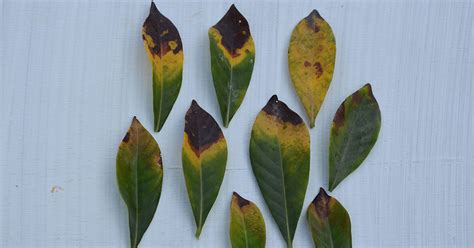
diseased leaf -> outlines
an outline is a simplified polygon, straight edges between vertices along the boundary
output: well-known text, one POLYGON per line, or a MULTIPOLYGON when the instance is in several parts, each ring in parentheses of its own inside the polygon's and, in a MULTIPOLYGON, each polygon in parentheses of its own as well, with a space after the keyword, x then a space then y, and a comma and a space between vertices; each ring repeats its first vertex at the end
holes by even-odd
POLYGON ((318 248, 348 248, 352 247, 351 232, 351 224, 349 215, 346 210, 337 200, 326 193, 323 188, 320 188, 320 192, 315 198, 309 206, 307 212, 307 219, 312 235, 315 247, 318 248))
POLYGON ((177 29, 171 21, 159 12, 154 3, 152 1, 149 15, 143 24, 142 35, 144 41, 145 49, 152 64, 153 72, 153 100, 154 122, 154 130, 158 132, 163 126, 176 100, 180 90, 182 81, 183 61, 184 57, 181 39, 177 29))
POLYGON ((160 198, 162 186, 163 172, 162 161, 159 146, 151 135, 141 124, 138 120, 134 117, 131 125, 118 149, 116 164, 118 186, 122 197, 128 207, 131 248, 137 247, 152 220, 160 198))
POLYGON ((329 191, 331 191, 352 172, 357 169, 367 156, 377 140, 381 124, 381 113, 377 102, 372 92, 370 83, 366 85, 345 99, 338 109, 334 117, 331 129, 330 137, 329 156, 329 191))
POLYGON ((189 198, 193 212, 197 228, 195 235, 199 239, 202 228, 209 213, 217 197, 225 172, 227 157, 227 144, 224 136, 215 119, 204 110, 193 100, 191 105, 185 116, 185 126, 184 139, 182 151, 182 161, 184 174, 189 198))
POLYGON ((310 14, 298 23, 294 29, 291 36, 288 52, 288 61, 290 76, 296 91, 305 109, 310 121, 310 128, 314 127, 316 117, 324 100, 332 79, 335 64, 336 52, 336 48, 335 37, 329 24, 319 15, 318 11, 313 10, 310 14))
POLYGON ((286 241, 288 247, 292 247, 292 242, 302 208, 308 182, 309 173, 310 151, 310 142, 309 131, 299 115, 290 109, 274 95, 258 115, 253 126, 250 141, 250 158, 253 171, 260 189, 274 219, 279 227, 281 233, 286 241))
POLYGON ((224 127, 228 127, 229 123, 241 104, 248 88, 252 74, 255 56, 255 49, 254 44, 247 21, 233 4, 223 18, 215 25, 209 29, 209 33, 211 60, 211 69, 216 93, 219 104, 224 127))
POLYGON ((264 248, 265 246, 266 238, 265 225, 263 217, 258 207, 252 202, 245 199, 235 192, 234 192, 232 197, 231 206, 230 234, 231 243, 233 248, 264 248))

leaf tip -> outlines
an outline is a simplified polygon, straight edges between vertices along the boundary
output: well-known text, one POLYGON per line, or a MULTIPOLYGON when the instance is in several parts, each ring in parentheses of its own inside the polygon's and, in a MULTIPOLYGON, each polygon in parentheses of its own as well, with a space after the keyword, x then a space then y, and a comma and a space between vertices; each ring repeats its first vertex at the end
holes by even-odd
POLYGON ((322 19, 321 15, 319 13, 316 9, 313 9, 309 15, 308 17, 315 17, 320 18, 322 19))
POLYGON ((241 14, 237 8, 236 8, 235 4, 232 4, 227 12, 228 13, 234 15, 241 15, 241 14))
POLYGON ((246 199, 240 196, 238 193, 234 192, 233 191, 233 196, 234 196, 237 202, 237 206, 238 204, 239 208, 243 208, 245 206, 251 204, 249 203, 251 202, 246 199))
POLYGON ((269 115, 274 116, 283 122, 288 122, 294 125, 298 125, 302 123, 303 123, 303 121, 299 115, 288 107, 286 104, 278 99, 277 95, 273 95, 269 100, 268 102, 262 110, 263 111, 267 113, 269 115))
POLYGON ((150 10, 150 16, 152 13, 156 14, 154 13, 158 14, 160 13, 156 5, 153 0, 151 1, 150 10))
POLYGON ((370 83, 367 83, 361 88, 366 89, 367 93, 368 96, 374 100, 375 100, 375 96, 373 94, 372 87, 370 83))

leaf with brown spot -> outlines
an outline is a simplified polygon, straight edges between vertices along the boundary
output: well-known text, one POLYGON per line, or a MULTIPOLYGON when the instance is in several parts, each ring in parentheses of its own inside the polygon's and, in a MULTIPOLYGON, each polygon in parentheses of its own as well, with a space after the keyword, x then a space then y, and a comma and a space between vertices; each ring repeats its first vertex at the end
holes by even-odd
POLYGON ((330 136, 329 159, 329 191, 331 191, 352 172, 356 170, 368 155, 377 140, 381 124, 381 113, 377 102, 372 92, 370 84, 366 85, 351 95, 341 104, 336 113, 333 120, 330 136))
POLYGON ((184 58, 182 44, 178 30, 170 20, 159 12, 154 2, 152 1, 149 15, 144 22, 142 30, 142 37, 144 41, 145 49, 152 64, 153 74, 153 100, 154 122, 154 130, 158 132, 163 126, 176 100, 180 90, 182 81, 183 63, 184 58))
POLYGON ((307 219, 314 243, 316 248, 352 248, 351 227, 350 217, 346 210, 337 200, 326 193, 323 188, 320 188, 320 192, 314 199, 309 206, 307 212, 307 219))
POLYGON ((288 63, 291 79, 298 95, 305 109, 310 121, 310 128, 314 127, 316 117, 323 102, 329 87, 332 80, 335 63, 336 53, 336 45, 334 35, 330 26, 319 14, 315 9, 311 13, 297 24, 292 33, 288 50, 288 63))
POLYGON ((248 201, 235 192, 234 191, 232 198, 230 210, 231 211, 230 224, 230 235, 231 243, 233 248, 265 248, 266 236, 265 225, 263 217, 258 207, 252 202, 248 201))
POLYGON ((118 186, 122 197, 128 207, 130 235, 130 244, 132 248, 137 247, 151 222, 159 202, 162 187, 163 171, 160 149, 158 145, 152 136, 141 124, 135 116, 130 127, 118 149, 116 164, 118 186))
POLYGON ((225 173, 227 157, 227 143, 221 130, 214 118, 197 104, 197 102, 193 100, 191 105, 185 116, 185 128, 182 152, 182 162, 188 196, 190 201, 196 224, 197 229, 195 234, 198 239, 208 215, 218 195, 225 173))

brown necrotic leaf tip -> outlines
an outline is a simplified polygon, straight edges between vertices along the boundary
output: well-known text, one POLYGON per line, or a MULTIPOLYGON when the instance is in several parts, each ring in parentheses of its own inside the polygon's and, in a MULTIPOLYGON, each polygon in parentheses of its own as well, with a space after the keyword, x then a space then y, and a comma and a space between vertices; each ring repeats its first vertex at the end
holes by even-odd
POLYGON ((250 33, 249 25, 247 21, 244 17, 237 9, 234 4, 233 4, 223 18, 214 26, 219 32, 222 36, 221 44, 229 51, 232 56, 237 56, 241 54, 235 54, 237 49, 242 48, 245 43, 249 38, 251 34, 250 33))
MULTIPOLYGON (((169 51, 171 51, 175 54, 182 50, 182 43, 178 31, 171 21, 160 12, 157 8, 154 2, 152 2, 150 7, 150 11, 149 15, 146 19, 143 26, 147 34, 155 41, 159 41, 160 44, 155 44, 154 48, 149 46, 149 50, 154 54, 160 57, 165 54, 169 51)), ((143 37, 144 41, 145 39, 144 35, 143 37)))
POLYGON ((273 95, 263 109, 267 114, 277 117, 280 120, 284 122, 288 122, 292 124, 297 125, 303 122, 300 116, 289 108, 284 102, 279 101, 277 95, 273 95))
POLYGON ((243 207, 250 204, 250 202, 246 199, 240 196, 238 193, 234 192, 233 191, 233 195, 237 198, 237 202, 240 208, 244 208, 243 207))
POLYGON ((222 137, 222 133, 216 121, 204 110, 199 106, 195 100, 193 100, 191 106, 186 114, 185 119, 185 132, 187 133, 191 146, 195 149, 199 149, 198 154, 217 141, 222 137), (205 129, 206 135, 199 134, 205 129))

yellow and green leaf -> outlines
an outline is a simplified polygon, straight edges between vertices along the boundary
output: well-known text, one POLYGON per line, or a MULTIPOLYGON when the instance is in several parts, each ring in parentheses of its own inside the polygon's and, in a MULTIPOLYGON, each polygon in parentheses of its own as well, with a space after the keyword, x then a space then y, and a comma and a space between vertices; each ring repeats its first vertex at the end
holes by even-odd
POLYGON ((154 130, 158 132, 163 126, 176 100, 180 90, 182 81, 183 63, 184 56, 181 39, 177 29, 171 21, 159 12, 153 1, 152 1, 149 15, 143 24, 142 35, 144 41, 145 49, 152 64, 153 74, 153 100, 154 122, 154 130))
POLYGON ((310 128, 314 127, 316 117, 324 100, 332 79, 334 70, 336 54, 336 48, 335 37, 329 24, 319 15, 318 11, 313 10, 310 14, 298 23, 294 29, 291 36, 288 52, 288 63, 291 79, 298 95, 305 109, 310 121, 310 128))
POLYGON ((351 248, 352 246, 350 217, 345 208, 334 198, 330 196, 320 187, 320 192, 310 204, 307 211, 307 219, 314 243, 315 248, 351 248))
POLYGON ((377 140, 381 125, 381 115, 379 106, 372 92, 371 85, 367 84, 345 99, 338 109, 334 117, 330 134, 329 159, 329 191, 331 191, 350 174, 358 168, 368 155, 377 140))
POLYGON ((310 139, 309 132, 307 127, 299 115, 293 111, 284 103, 278 100, 276 95, 271 98, 267 104, 258 115, 254 123, 251 135, 249 152, 253 171, 260 189, 273 217, 277 224, 283 237, 286 241, 288 247, 292 247, 292 242, 301 212, 308 182, 310 157, 310 139))
POLYGON ((199 238, 201 232, 206 219, 218 195, 220 187, 224 177, 226 167, 227 155, 227 144, 223 134, 219 126, 212 116, 204 110, 193 100, 191 105, 185 116, 185 128, 182 152, 182 163, 188 195, 194 216, 197 229, 195 238, 199 238))
POLYGON ((244 16, 240 13, 233 4, 223 18, 215 25, 210 28, 208 33, 210 42, 211 68, 215 89, 219 105, 224 127, 228 127, 231 120, 241 104, 243 100, 250 82, 254 64, 255 54, 255 48, 248 23, 244 16))
POLYGON ((230 234, 231 243, 233 248, 264 248, 266 241, 266 235, 264 219, 258 207, 253 203, 242 197, 234 191, 232 198, 231 205, 230 234))
POLYGON ((152 220, 160 198, 162 186, 163 170, 160 149, 158 145, 152 136, 141 124, 138 120, 134 117, 131 125, 120 145, 118 150, 116 162, 117 176, 118 185, 120 193, 128 208, 129 218, 130 240, 132 248, 137 247, 152 220))

